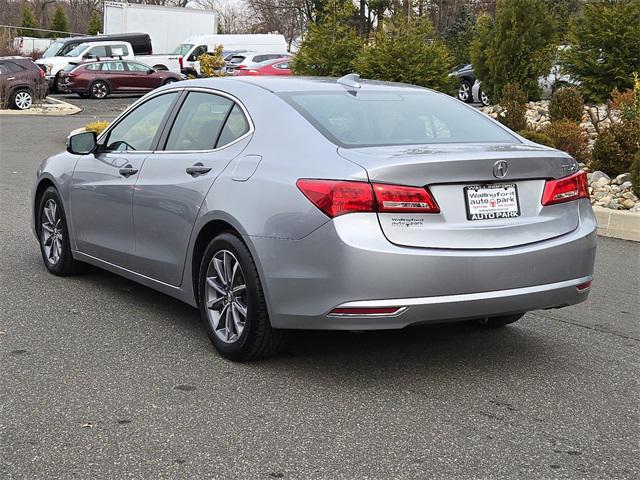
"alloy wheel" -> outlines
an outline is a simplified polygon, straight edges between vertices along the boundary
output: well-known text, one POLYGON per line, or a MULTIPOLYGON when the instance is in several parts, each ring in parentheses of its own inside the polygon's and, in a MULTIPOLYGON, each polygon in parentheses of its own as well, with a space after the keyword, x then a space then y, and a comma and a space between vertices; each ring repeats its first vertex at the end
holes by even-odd
POLYGON ((32 104, 32 95, 28 92, 23 90, 16 93, 14 99, 15 104, 17 108, 21 110, 25 110, 29 108, 32 104))
POLYGON ((458 93, 458 97, 461 101, 466 102, 469 100, 470 90, 470 86, 466 83, 462 83, 459 88, 458 93))
POLYGON ((95 98, 104 98, 107 94, 107 85, 102 82, 96 82, 92 87, 92 92, 95 98))
POLYGON ((239 262, 235 255, 230 250, 220 250, 214 254, 208 266, 205 281, 205 298, 207 310, 207 318, 214 333, 220 340, 226 343, 232 343, 238 340, 244 330, 247 316, 247 290, 243 272, 239 262))
POLYGON ((42 212, 41 221, 42 232, 41 239, 47 260, 53 265, 57 264, 62 253, 63 241, 63 228, 60 214, 56 203, 53 199, 49 199, 45 204, 42 212))
POLYGON ((481 91, 481 95, 480 96, 481 102, 484 106, 488 106, 490 105, 490 101, 488 96, 484 93, 486 92, 481 91))

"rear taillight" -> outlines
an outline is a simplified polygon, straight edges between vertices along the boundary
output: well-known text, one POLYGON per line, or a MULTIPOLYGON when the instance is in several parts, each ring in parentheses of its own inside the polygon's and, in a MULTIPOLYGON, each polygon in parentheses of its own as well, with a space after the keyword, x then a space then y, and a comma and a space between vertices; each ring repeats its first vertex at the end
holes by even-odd
POLYGON ((363 182, 307 179, 299 179, 296 184, 303 194, 317 207, 328 216, 332 218, 348 213, 361 212, 373 212, 375 204, 372 191, 371 184, 363 182))
POLYGON ((328 314, 331 316, 395 316, 403 313, 406 309, 406 307, 337 307, 328 314))
POLYGON ((296 184, 303 194, 317 207, 331 218, 350 213, 360 212, 401 213, 439 213, 439 207, 429 192, 426 188, 394 185, 353 181, 326 180, 312 179, 299 179, 296 184))
POLYGON ((183 56, 180 56, 178 57, 179 67, 182 72, 183 68, 183 56))
POLYGON ((45 78, 45 71, 41 68, 37 69, 39 70, 39 77, 41 78, 45 78))
POLYGON ((374 184, 373 187, 379 212, 414 213, 439 213, 439 207, 429 192, 426 188, 381 184, 374 184))
POLYGON ((545 185, 542 200, 542 205, 549 205, 561 203, 589 197, 587 177, 585 171, 581 171, 566 177, 555 180, 548 180, 545 185))

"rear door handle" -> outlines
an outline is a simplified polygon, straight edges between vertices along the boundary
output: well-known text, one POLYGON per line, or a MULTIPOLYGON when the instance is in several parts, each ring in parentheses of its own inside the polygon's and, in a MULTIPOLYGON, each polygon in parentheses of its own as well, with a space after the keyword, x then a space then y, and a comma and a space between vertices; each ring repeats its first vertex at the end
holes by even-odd
POLYGON ((199 162, 194 165, 190 167, 186 168, 186 173, 194 177, 208 173, 213 168, 204 166, 201 162, 199 162))
POLYGON ((128 177, 137 173, 139 169, 134 168, 130 165, 128 165, 118 170, 120 171, 119 172, 122 176, 127 177, 128 177))

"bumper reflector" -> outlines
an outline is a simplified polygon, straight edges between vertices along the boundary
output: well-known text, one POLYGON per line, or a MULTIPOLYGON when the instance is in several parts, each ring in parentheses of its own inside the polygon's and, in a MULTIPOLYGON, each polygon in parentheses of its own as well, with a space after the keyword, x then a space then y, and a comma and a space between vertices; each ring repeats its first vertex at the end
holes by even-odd
POLYGON ((582 291, 588 290, 591 287, 592 281, 588 281, 588 282, 583 283, 576 286, 577 290, 581 292, 582 291))
POLYGON ((394 316, 399 314, 406 310, 406 307, 369 307, 371 308, 363 307, 339 307, 332 310, 329 315, 332 316, 394 316))

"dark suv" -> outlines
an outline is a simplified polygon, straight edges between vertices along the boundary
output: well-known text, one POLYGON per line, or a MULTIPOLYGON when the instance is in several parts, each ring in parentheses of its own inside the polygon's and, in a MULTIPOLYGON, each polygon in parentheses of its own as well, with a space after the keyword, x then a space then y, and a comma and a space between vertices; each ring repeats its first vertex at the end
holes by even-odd
POLYGON ((21 110, 25 110, 31 107, 35 99, 45 98, 47 89, 44 71, 35 64, 30 58, 20 57, 0 57, 0 108, 5 108, 9 107, 21 110))

